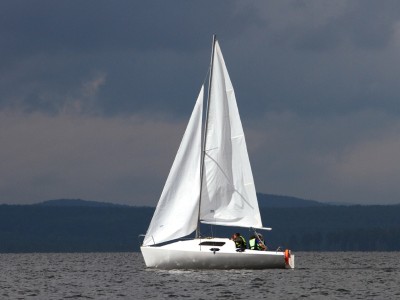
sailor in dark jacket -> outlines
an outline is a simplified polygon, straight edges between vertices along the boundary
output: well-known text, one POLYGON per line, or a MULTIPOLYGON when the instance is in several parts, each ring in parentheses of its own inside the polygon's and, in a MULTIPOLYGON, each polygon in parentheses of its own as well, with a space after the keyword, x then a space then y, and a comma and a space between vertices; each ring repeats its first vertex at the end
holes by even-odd
POLYGON ((246 248, 246 241, 244 237, 239 233, 234 233, 231 239, 235 242, 235 245, 237 249, 237 251, 244 251, 246 248))

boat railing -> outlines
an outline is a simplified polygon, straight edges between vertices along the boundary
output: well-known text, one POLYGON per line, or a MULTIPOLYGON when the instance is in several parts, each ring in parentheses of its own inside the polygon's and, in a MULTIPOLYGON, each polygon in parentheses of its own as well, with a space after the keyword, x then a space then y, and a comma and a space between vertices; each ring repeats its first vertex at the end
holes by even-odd
MULTIPOLYGON (((151 236, 151 237, 153 241, 153 245, 149 245, 152 246, 156 246, 154 247, 161 246, 168 244, 172 242, 184 241, 189 240, 193 240, 193 237, 185 237, 172 240, 164 242, 158 243, 156 243, 153 236, 151 236)), ((138 235, 139 245, 141 246, 143 245, 143 241, 145 236, 147 236, 144 234, 140 234, 138 235)), ((200 237, 200 239, 209 239, 212 237, 200 237)))

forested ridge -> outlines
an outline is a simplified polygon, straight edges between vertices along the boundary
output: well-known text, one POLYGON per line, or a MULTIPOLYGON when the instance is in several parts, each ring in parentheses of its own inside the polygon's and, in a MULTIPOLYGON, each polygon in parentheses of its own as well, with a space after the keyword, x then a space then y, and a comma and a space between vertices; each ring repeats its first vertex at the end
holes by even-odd
MULTIPOLYGON (((0 252, 106 252, 139 251, 141 239, 139 235, 145 233, 154 211, 152 207, 106 206, 61 206, 39 205, 0 205, 0 252)), ((295 251, 400 251, 400 205, 380 206, 326 206, 294 207, 261 207, 261 213, 264 225, 274 228, 269 232, 264 232, 267 244, 271 249, 275 249, 279 246, 283 248, 289 248, 295 251)), ((239 229, 208 225, 202 227, 202 233, 206 236, 212 235, 229 237, 233 231, 240 231, 245 236, 252 234, 246 229, 239 229)))

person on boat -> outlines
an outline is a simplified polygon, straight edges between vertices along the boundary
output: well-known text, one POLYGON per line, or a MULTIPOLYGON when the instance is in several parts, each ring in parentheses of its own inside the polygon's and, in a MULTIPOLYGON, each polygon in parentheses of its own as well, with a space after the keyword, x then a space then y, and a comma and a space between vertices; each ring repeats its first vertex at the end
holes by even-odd
POLYGON ((249 249, 254 250, 258 250, 263 251, 267 250, 267 247, 265 245, 263 237, 261 234, 256 233, 256 234, 251 236, 249 240, 249 249))
POLYGON ((234 233, 231 238, 235 243, 235 245, 237 249, 237 251, 244 251, 246 248, 246 241, 244 237, 239 233, 234 233))

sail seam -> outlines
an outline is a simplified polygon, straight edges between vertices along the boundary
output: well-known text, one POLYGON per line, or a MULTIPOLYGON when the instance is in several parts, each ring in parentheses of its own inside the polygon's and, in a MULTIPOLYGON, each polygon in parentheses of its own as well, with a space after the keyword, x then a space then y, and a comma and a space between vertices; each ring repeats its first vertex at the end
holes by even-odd
POLYGON ((243 137, 244 137, 244 134, 240 134, 242 135, 238 135, 231 137, 231 140, 236 139, 243 137))
POLYGON ((205 149, 205 151, 209 151, 217 149, 219 149, 219 147, 215 147, 213 148, 205 149))

